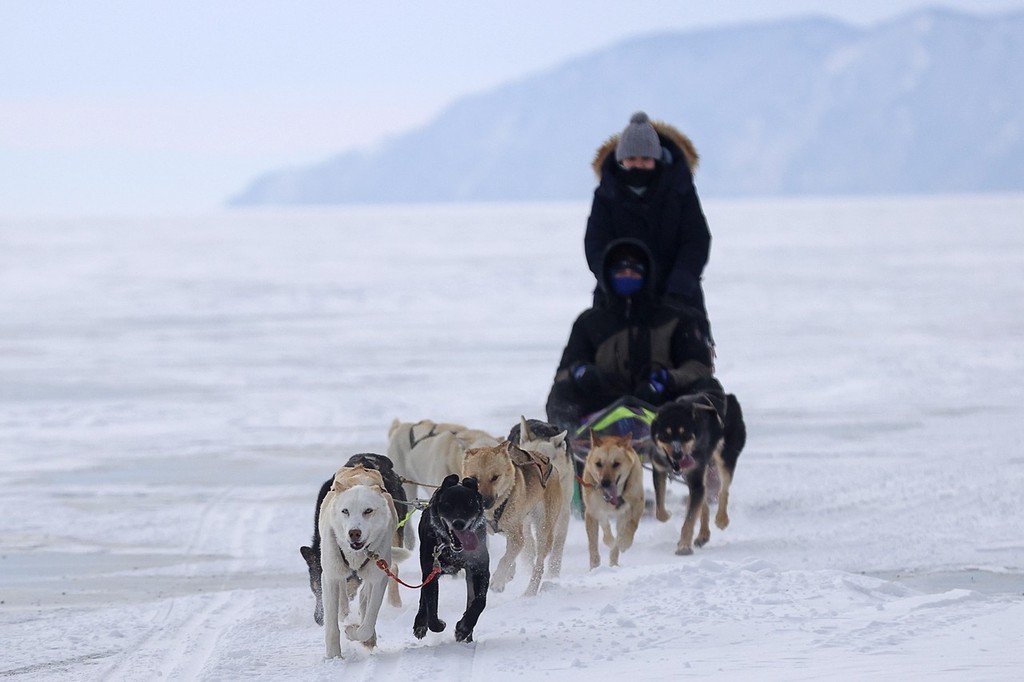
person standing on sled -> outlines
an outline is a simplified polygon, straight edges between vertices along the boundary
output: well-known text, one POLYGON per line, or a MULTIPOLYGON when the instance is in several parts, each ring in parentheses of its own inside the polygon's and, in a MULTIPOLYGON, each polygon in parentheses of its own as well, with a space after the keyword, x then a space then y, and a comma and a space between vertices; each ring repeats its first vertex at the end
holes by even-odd
POLYGON ((656 267, 648 249, 640 240, 628 238, 614 241, 606 248, 599 271, 603 302, 582 312, 574 322, 548 397, 546 407, 548 421, 573 433, 587 415, 602 409, 623 396, 632 396, 655 407, 692 391, 695 387, 718 383, 712 376, 710 350, 701 336, 700 320, 656 300, 656 267))
POLYGON ((678 130, 664 123, 652 123, 645 112, 636 112, 622 132, 606 141, 598 150, 592 165, 599 182, 594 194, 584 240, 586 260, 598 283, 594 293, 594 305, 602 305, 605 291, 601 287, 603 258, 608 245, 616 239, 630 237, 641 240, 651 253, 659 278, 653 293, 658 301, 685 312, 694 311, 699 314, 706 343, 714 347, 700 278, 709 256, 711 236, 692 178, 699 159, 693 143, 678 130))

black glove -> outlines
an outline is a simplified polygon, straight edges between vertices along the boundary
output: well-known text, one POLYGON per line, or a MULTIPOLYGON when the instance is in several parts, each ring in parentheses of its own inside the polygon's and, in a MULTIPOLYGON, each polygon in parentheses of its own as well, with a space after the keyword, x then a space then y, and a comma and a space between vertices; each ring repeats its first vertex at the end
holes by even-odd
POLYGON ((576 363, 570 369, 570 374, 578 389, 586 393, 593 394, 601 391, 602 383, 602 374, 600 370, 592 364, 586 363, 576 363))

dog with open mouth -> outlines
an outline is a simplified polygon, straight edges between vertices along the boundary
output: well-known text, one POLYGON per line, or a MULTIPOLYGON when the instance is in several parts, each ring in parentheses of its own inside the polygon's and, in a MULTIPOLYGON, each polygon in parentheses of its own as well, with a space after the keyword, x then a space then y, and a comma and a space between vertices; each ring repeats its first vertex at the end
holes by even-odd
MULTIPOLYGON (((310 587, 315 599, 314 621, 319 625, 323 625, 321 539, 319 531, 319 519, 321 506, 328 493, 337 483, 342 487, 349 487, 358 483, 373 485, 382 485, 391 496, 394 502, 403 506, 395 509, 401 514, 405 511, 406 496, 401 480, 394 471, 391 461, 386 456, 374 453, 360 453, 351 456, 344 466, 322 484, 316 500, 314 512, 314 530, 311 545, 300 547, 300 553, 307 565, 310 587), (375 471, 379 477, 369 471, 375 471)), ((388 585, 388 600, 390 604, 397 607, 401 606, 401 599, 396 582, 388 585)), ((403 547, 404 526, 396 530, 392 546, 403 547)))
POLYGON ((652 462, 655 474, 656 497, 659 505, 659 520, 668 519, 664 507, 664 482, 669 473, 683 477, 689 491, 687 509, 676 551, 679 556, 693 554, 693 546, 702 547, 710 540, 710 503, 717 499, 716 526, 723 531, 729 524, 728 507, 730 491, 738 458, 746 442, 746 430, 739 402, 734 395, 723 393, 716 381, 713 389, 683 396, 661 406, 651 424, 652 462), (694 531, 699 516, 700 529, 695 540, 694 531), (658 485, 659 473, 661 478, 660 495, 658 485))
POLYGON ((621 436, 609 435, 599 437, 591 433, 591 448, 585 460, 581 486, 584 505, 584 517, 587 534, 591 569, 598 567, 601 561, 598 545, 598 528, 603 532, 603 542, 610 548, 609 565, 617 567, 620 554, 631 546, 644 509, 644 496, 641 460, 632 445, 632 435, 621 436), (612 519, 616 522, 615 533, 611 527, 612 519))
POLYGON ((455 628, 456 642, 472 642, 474 629, 485 606, 490 579, 489 556, 486 540, 486 522, 483 503, 476 479, 467 477, 460 482, 457 474, 447 476, 432 496, 420 519, 418 530, 420 545, 420 563, 424 582, 420 594, 419 608, 414 621, 413 634, 418 639, 422 639, 427 631, 440 632, 445 631, 446 623, 438 617, 439 588, 436 578, 438 572, 451 576, 465 570, 467 597, 467 608, 455 628))
POLYGON ((321 539, 321 556, 326 658, 341 657, 341 626, 349 614, 349 603, 358 592, 360 609, 359 622, 344 627, 347 640, 361 642, 369 649, 376 645, 376 623, 389 579, 387 574, 376 563, 382 559, 385 565, 392 565, 392 539, 398 520, 392 498, 381 485, 359 483, 346 488, 338 479, 327 494, 321 507, 318 523, 321 539))

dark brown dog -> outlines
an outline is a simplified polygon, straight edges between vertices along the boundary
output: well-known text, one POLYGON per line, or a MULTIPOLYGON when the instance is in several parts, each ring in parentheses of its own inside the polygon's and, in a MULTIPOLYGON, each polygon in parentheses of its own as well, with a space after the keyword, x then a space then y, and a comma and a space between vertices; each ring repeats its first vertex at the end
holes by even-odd
POLYGON ((729 523, 728 509, 729 491, 739 455, 746 443, 746 430, 739 402, 734 395, 713 389, 678 398, 660 407, 651 425, 652 451, 657 518, 663 522, 669 518, 664 502, 666 480, 670 472, 683 477, 689 490, 688 506, 676 551, 680 555, 692 555, 694 546, 703 547, 710 539, 708 496, 719 498, 715 522, 718 529, 725 529, 729 523), (701 524, 695 543, 693 536, 698 514, 701 524))

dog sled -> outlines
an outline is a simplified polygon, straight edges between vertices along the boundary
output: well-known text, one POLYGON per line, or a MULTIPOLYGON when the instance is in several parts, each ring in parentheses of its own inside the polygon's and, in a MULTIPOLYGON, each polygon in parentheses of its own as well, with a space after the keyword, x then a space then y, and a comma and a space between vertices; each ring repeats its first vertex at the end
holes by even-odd
POLYGON ((585 460, 591 446, 592 435, 599 436, 611 435, 620 436, 632 435, 634 447, 640 455, 650 444, 650 425, 656 415, 656 408, 650 404, 629 395, 620 398, 604 408, 585 417, 569 437, 571 447, 577 461, 581 463, 585 460))

